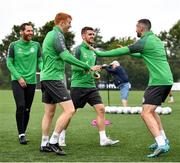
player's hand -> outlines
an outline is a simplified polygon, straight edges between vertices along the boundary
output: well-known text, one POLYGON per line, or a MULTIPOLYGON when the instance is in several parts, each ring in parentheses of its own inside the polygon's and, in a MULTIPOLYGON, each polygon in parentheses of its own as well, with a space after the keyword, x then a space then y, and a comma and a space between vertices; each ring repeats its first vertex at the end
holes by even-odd
POLYGON ((91 71, 100 71, 102 66, 98 65, 93 66, 91 67, 91 71))
POLYGON ((21 77, 18 81, 18 82, 20 85, 20 86, 24 88, 28 86, 27 85, 24 79, 21 77))

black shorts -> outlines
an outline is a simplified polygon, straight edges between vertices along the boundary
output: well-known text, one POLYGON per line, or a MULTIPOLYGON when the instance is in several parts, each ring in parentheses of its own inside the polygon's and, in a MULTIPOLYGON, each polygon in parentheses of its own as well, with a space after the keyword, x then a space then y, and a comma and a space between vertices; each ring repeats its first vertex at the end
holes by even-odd
POLYGON ((102 104, 102 100, 100 94, 99 96, 99 92, 97 88, 85 88, 73 87, 72 89, 71 87, 71 92, 70 92, 73 103, 75 107, 75 109, 79 108, 83 108, 86 104, 87 103, 88 103, 92 106, 96 105, 97 104, 102 104))
POLYGON ((162 102, 164 102, 168 95, 171 89, 172 85, 167 85, 165 86, 148 86, 145 91, 144 96, 144 100, 143 104, 148 104, 160 106, 162 102))
POLYGON ((63 81, 53 80, 48 80, 46 81, 41 81, 42 100, 42 102, 50 104, 54 104, 66 101, 71 100, 71 98, 67 90, 62 82, 63 81))

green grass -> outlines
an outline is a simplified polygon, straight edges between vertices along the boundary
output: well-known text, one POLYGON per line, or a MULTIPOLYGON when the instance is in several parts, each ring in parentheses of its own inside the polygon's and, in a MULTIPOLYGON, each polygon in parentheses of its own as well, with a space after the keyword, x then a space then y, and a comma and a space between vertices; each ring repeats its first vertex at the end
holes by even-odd
MULTIPOLYGON (((171 115, 161 115, 162 120, 168 137, 170 140, 171 150, 166 154, 154 159, 149 159, 145 156, 151 152, 146 148, 154 141, 145 126, 139 115, 107 114, 105 118, 110 120, 112 124, 106 128, 107 132, 109 136, 120 140, 120 144, 112 147, 99 147, 99 135, 96 127, 91 126, 90 123, 96 116, 95 111, 88 105, 76 113, 71 122, 67 134, 67 140, 66 138, 67 147, 64 148, 68 155, 64 156, 59 156, 52 153, 40 153, 39 148, 41 140, 41 120, 44 112, 43 105, 41 102, 41 92, 37 90, 32 108, 31 116, 27 132, 27 136, 30 141, 28 145, 20 145, 18 142, 16 125, 15 120, 15 104, 11 91, 4 91, 0 90, 0 158, 0 162, 26 162, 24 161, 33 162, 132 162, 136 161, 163 162, 180 162, 180 102, 179 100, 180 92, 173 92, 175 103, 171 104, 165 103, 164 106, 170 106, 173 110, 171 115)), ((129 98, 129 106, 140 106, 143 94, 143 91, 131 91, 129 98)), ((111 91, 110 93, 111 103, 115 105, 119 105, 119 91, 111 91)), ((107 92, 102 90, 101 94, 106 105, 107 103, 107 92)), ((56 118, 60 113, 61 109, 57 108, 56 116, 53 122, 53 128, 56 118)))

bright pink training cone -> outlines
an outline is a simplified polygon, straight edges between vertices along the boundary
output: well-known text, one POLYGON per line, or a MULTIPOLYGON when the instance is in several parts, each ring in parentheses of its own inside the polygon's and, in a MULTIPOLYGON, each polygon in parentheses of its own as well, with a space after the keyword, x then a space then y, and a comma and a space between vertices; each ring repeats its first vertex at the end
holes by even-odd
MULTIPOLYGON (((95 118, 93 121, 92 119, 91 125, 96 126, 97 126, 97 120, 95 118)), ((112 123, 108 120, 105 120, 104 124, 106 125, 110 125, 112 123)))

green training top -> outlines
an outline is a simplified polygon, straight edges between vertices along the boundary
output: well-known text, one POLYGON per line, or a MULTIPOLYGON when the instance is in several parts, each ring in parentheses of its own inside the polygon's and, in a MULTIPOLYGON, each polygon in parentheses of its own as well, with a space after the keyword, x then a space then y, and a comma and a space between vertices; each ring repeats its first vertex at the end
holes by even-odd
POLYGON ((149 81, 148 85, 150 86, 167 85, 172 85, 173 83, 173 79, 169 64, 168 64, 167 60, 166 53, 164 46, 161 40, 150 31, 144 33, 140 40, 133 44, 132 45, 121 48, 119 48, 112 50, 104 52, 95 51, 96 55, 98 56, 105 57, 109 56, 109 57, 122 55, 129 54, 134 57, 138 57, 143 58, 149 72, 149 81))
POLYGON ((91 68, 86 63, 82 62, 77 59, 71 54, 69 52, 66 47, 65 42, 64 34, 58 26, 55 26, 52 31, 48 32, 43 42, 43 48, 42 46, 43 54, 43 67, 41 72, 40 79, 41 81, 46 80, 63 80, 64 76, 65 64, 65 62, 78 66, 86 70, 88 70, 91 68))
POLYGON ((34 84, 37 82, 36 77, 37 66, 41 71, 42 65, 41 50, 40 45, 38 42, 32 41, 24 41, 22 38, 19 40, 11 43, 8 50, 7 62, 7 66, 9 70, 11 73, 11 79, 14 80, 18 80, 22 77, 26 82, 28 84, 34 84))
MULTIPOLYGON (((72 74, 71 83, 71 87, 77 87, 88 88, 92 88, 96 87, 94 79, 91 74, 91 72, 87 72, 83 69, 76 66, 72 66, 72 74)), ((83 62, 88 64, 90 66, 94 66, 96 61, 96 53, 95 55, 94 51, 90 50, 87 45, 83 42, 82 44, 75 48, 75 57, 83 62)))

